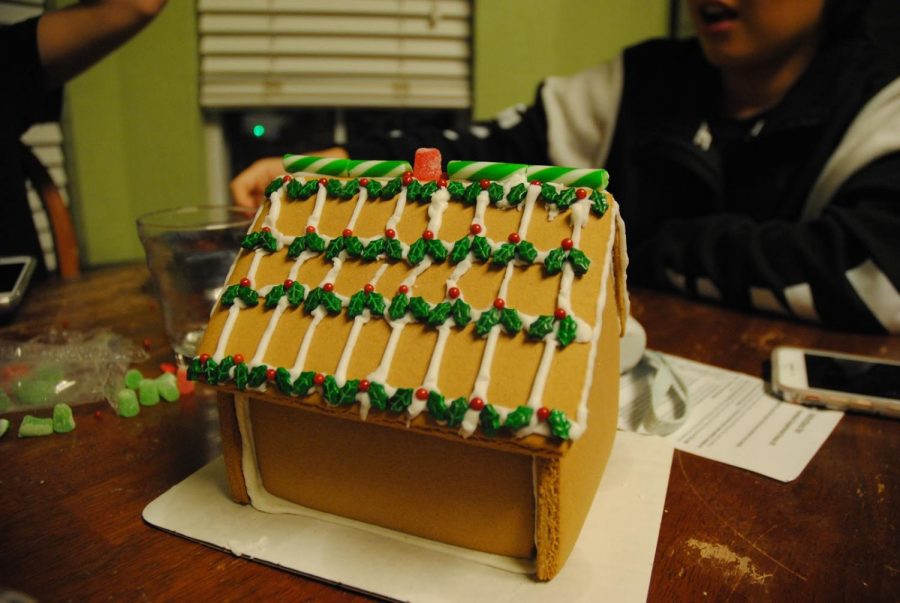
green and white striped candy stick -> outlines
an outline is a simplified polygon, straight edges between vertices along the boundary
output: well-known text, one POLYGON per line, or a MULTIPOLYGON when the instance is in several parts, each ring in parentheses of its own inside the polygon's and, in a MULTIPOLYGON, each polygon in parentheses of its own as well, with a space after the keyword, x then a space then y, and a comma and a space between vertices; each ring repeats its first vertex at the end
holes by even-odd
POLYGON ((367 177, 372 178, 379 177, 392 178, 397 176, 401 176, 404 172, 412 170, 412 166, 406 161, 398 160, 390 161, 368 160, 347 160, 347 164, 346 175, 352 178, 356 178, 367 177))
POLYGON ((292 155, 288 154, 283 157, 283 164, 286 171, 290 173, 302 172, 334 177, 345 176, 348 163, 348 159, 338 158, 328 158, 300 155, 292 155))
POLYGON ((484 179, 492 181, 500 181, 518 174, 525 175, 528 166, 524 164, 501 163, 466 161, 449 161, 447 168, 447 172, 451 179, 476 181, 484 179))
POLYGON ((527 170, 527 177, 529 181, 552 182, 571 187, 582 187, 594 189, 605 189, 608 184, 609 177, 607 171, 603 169, 572 168, 553 166, 529 166, 527 170))

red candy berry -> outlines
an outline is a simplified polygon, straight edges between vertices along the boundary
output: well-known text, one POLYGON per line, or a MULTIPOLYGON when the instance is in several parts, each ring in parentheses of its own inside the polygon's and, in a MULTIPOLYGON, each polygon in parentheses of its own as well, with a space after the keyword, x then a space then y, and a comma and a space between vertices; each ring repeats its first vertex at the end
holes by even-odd
POLYGON ((268 233, 272 231, 271 230, 270 227, 266 226, 265 226, 261 228, 261 231, 264 232, 268 233))
POLYGON ((480 411, 484 408, 485 404, 483 400, 478 397, 473 397, 469 402, 469 408, 476 411, 480 411))
POLYGON ((311 234, 316 232, 316 227, 312 225, 310 225, 306 227, 306 232, 311 234))
POLYGON ((413 176, 412 172, 408 171, 407 171, 403 173, 402 177, 402 181, 403 185, 408 186, 413 180, 413 176))
POLYGON ((562 320, 566 318, 567 314, 566 310, 562 308, 557 308, 554 313, 555 318, 558 320, 562 320))
POLYGON ((422 235, 422 238, 426 240, 430 240, 434 239, 434 233, 430 230, 425 230, 422 235))
POLYGON ((537 410, 537 416, 538 420, 542 421, 546 421, 550 414, 550 410, 546 407, 542 407, 537 410))
POLYGON ((542 184, 542 182, 538 180, 532 180, 530 183, 531 185, 536 186, 541 186, 542 184))
POLYGON ((586 198, 587 196, 587 192, 586 190, 582 188, 577 188, 575 194, 577 199, 581 200, 586 198))
POLYGON ((292 180, 292 176, 288 174, 286 174, 282 176, 282 183, 285 184, 291 181, 292 180))
POLYGON ((248 287, 252 284, 249 278, 243 277, 239 282, 240 286, 243 287, 248 287))
POLYGON ((438 178, 436 182, 439 188, 446 188, 448 184, 448 180, 447 179, 442 177, 443 178, 438 178))
POLYGON ((370 387, 370 383, 368 380, 364 379, 359 381, 358 387, 358 391, 362 392, 364 393, 368 391, 370 387))
POLYGON ((159 365, 160 370, 164 373, 169 373, 173 374, 177 373, 177 367, 174 363, 164 362, 159 365))
POLYGON ((353 232, 352 229, 347 228, 342 231, 342 236, 348 238, 353 236, 353 232))
POLYGON ((520 242, 521 238, 519 234, 515 232, 509 234, 508 239, 509 242, 514 244, 518 244, 520 242))
POLYGON ((101 418, 102 414, 100 410, 96 410, 94 414, 95 418, 101 418))
POLYGON ((327 186, 328 182, 328 179, 324 177, 323 177, 318 180, 319 184, 323 187, 327 186))
POLYGON ((327 292, 331 292, 335 289, 333 283, 328 282, 330 283, 325 283, 322 287, 323 290, 327 292))
POLYGON ((206 353, 204 353, 199 356, 199 360, 201 364, 205 364, 209 361, 210 355, 206 353))
POLYGON ((496 309, 501 310, 505 308, 505 300, 501 298, 496 298, 493 303, 493 305, 496 309))
POLYGON ((480 187, 482 190, 486 190, 489 188, 491 183, 488 179, 481 179, 479 183, 480 187))
POLYGON ((321 373, 317 373, 313 378, 313 383, 318 386, 320 386, 324 383, 325 379, 325 375, 321 373))
POLYGON ((266 378, 268 381, 272 381, 275 379, 276 375, 276 370, 273 368, 269 368, 266 372, 266 378))
POLYGON ((561 241, 561 247, 566 250, 569 250, 573 248, 574 244, 574 243, 571 238, 566 238, 561 241))
POLYGON ((415 393, 416 398, 420 400, 425 400, 427 399, 429 395, 429 391, 425 388, 418 388, 415 393))
POLYGON ((245 360, 243 355, 239 353, 233 355, 233 360, 235 364, 239 364, 244 362, 244 360, 245 360))
POLYGON ((400 285, 398 288, 398 292, 402 294, 407 294, 409 291, 409 287, 406 285, 400 285))
POLYGON ((448 295, 451 299, 455 299, 459 297, 460 293, 460 292, 459 288, 455 287, 451 287, 448 291, 448 295))
POLYGON ((393 229, 389 228, 385 230, 385 237, 389 239, 394 239, 396 236, 396 231, 393 229))
POLYGON ((365 293, 370 294, 375 291, 375 287, 371 283, 367 283, 363 288, 365 293))
POLYGON ((369 183, 369 179, 367 178, 360 178, 359 183, 361 187, 367 187, 369 183))
POLYGON ((481 225, 477 223, 473 223, 470 227, 470 231, 473 235, 477 235, 481 233, 482 231, 482 227, 481 225))
POLYGON ((283 283, 283 286, 285 290, 289 289, 293 286, 294 282, 294 281, 290 279, 286 279, 283 283))

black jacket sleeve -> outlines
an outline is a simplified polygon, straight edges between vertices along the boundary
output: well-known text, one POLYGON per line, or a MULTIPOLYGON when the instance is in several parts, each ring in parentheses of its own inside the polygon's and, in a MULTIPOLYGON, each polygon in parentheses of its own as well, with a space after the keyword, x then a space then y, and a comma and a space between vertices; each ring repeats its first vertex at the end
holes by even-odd
POLYGON ((847 180, 818 219, 806 222, 780 220, 758 221, 742 215, 724 214, 665 222, 651 240, 638 243, 632 254, 634 273, 638 281, 690 290, 703 297, 718 298, 730 305, 787 314, 853 330, 897 332, 900 327, 900 297, 897 290, 900 285, 900 177, 900 153, 892 153, 873 162, 847 180))
POLYGON ((546 118, 539 90, 533 106, 516 105, 505 110, 492 120, 476 123, 463 130, 441 130, 437 128, 424 128, 411 132, 393 132, 389 135, 366 138, 351 142, 346 147, 351 157, 363 159, 395 157, 402 158, 413 158, 416 148, 425 147, 439 148, 445 161, 458 159, 467 160, 519 163, 539 165, 548 163, 547 152, 547 131, 546 118))

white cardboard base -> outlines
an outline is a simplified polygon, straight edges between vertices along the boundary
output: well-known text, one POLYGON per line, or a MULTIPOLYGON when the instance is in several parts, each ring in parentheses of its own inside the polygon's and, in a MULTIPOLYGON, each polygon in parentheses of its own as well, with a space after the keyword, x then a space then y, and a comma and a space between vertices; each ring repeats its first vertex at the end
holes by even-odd
POLYGON ((496 603, 558 600, 579 601, 641 601, 646 600, 669 477, 672 455, 672 445, 663 440, 619 431, 607 469, 578 542, 565 567, 553 581, 541 584, 528 576, 511 573, 373 533, 317 519, 300 516, 267 514, 232 502, 228 496, 224 462, 218 458, 151 502, 144 510, 143 518, 154 526, 251 559, 330 582, 400 600, 425 601, 463 600, 496 603))

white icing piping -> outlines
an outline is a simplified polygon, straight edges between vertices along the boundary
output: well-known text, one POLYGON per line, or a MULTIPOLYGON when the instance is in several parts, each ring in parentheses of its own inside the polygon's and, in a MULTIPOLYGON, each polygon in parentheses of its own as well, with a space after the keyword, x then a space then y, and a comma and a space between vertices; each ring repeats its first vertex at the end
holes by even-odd
POLYGON ((587 361, 586 374, 575 418, 572 422, 569 433, 571 439, 575 440, 583 433, 587 426, 588 414, 588 400, 593 380, 593 371, 596 361, 597 351, 603 323, 603 313, 606 301, 609 272, 615 260, 611 257, 617 229, 621 221, 618 212, 618 204, 614 202, 610 210, 615 212, 610 218, 610 229, 605 258, 604 267, 601 279, 601 286, 597 302, 595 325, 592 333, 591 346, 587 361))
MULTIPOLYGON (((352 355, 354 349, 360 332, 365 324, 371 320, 371 312, 366 308, 359 316, 355 317, 353 326, 352 327, 334 375, 337 385, 342 387, 346 381, 346 375, 352 355)), ((374 287, 390 265, 384 262, 378 269, 370 282, 374 287)))

